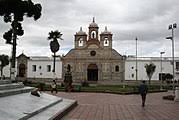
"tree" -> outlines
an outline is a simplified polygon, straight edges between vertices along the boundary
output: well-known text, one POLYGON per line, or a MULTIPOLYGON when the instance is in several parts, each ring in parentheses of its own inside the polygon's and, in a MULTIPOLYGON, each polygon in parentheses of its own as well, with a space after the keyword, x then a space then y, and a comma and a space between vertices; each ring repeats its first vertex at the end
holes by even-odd
POLYGON ((58 39, 63 40, 61 37, 62 36, 61 32, 60 32, 57 30, 49 32, 48 40, 52 40, 50 43, 50 48, 51 50, 54 54, 54 60, 53 64, 54 62, 53 67, 54 65, 53 69, 54 74, 55 72, 55 63, 56 53, 59 49, 60 46, 58 42, 58 39))
POLYGON ((7 65, 9 65, 9 57, 8 56, 3 54, 4 55, 0 55, 0 59, 1 63, 0 65, 1 77, 3 76, 3 68, 7 65))
POLYGON ((16 42, 17 36, 22 36, 24 33, 24 29, 23 31, 21 22, 23 21, 23 17, 25 16, 29 17, 33 17, 35 19, 33 20, 38 20, 40 18, 41 14, 41 12, 42 8, 40 4, 35 4, 30 0, 0 0, 0 16, 3 16, 5 24, 6 23, 11 23, 11 27, 8 32, 5 32, 3 36, 3 37, 6 41, 7 44, 11 44, 13 46, 12 49, 12 67, 11 71, 12 75, 11 76, 14 81, 15 79, 15 68, 16 50, 16 42))
POLYGON ((154 72, 155 72, 156 66, 155 64, 151 63, 149 64, 145 64, 145 66, 144 66, 146 70, 147 75, 149 79, 149 85, 151 80, 151 79, 154 72))

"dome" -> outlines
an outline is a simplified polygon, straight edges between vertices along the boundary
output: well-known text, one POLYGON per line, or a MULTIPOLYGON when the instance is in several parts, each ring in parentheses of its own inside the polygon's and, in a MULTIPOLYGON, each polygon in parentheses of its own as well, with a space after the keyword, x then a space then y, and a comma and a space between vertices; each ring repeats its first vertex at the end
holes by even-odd
POLYGON ((112 33, 108 31, 106 26, 104 32, 100 33, 103 34, 110 34, 112 33))
POLYGON ((95 18, 93 16, 93 22, 88 26, 91 27, 98 27, 98 26, 95 22, 95 18))
POLYGON ((86 34, 82 29, 82 27, 80 27, 80 31, 77 32, 76 35, 86 35, 86 34))

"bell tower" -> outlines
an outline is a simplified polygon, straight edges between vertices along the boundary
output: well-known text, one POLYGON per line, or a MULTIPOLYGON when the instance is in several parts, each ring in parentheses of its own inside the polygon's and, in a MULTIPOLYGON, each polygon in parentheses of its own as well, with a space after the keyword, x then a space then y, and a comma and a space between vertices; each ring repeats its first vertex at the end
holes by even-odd
POLYGON ((99 27, 98 26, 95 22, 95 18, 93 16, 93 20, 91 24, 89 24, 89 28, 88 26, 89 30, 88 37, 87 46, 91 45, 92 44, 96 44, 99 48, 100 44, 99 40, 98 31, 99 27))
POLYGON ((89 26, 89 40, 94 40, 98 41, 98 31, 99 27, 98 26, 95 22, 95 18, 93 16, 93 21, 92 22, 89 26))
POLYGON ((107 27, 105 27, 104 33, 103 31, 100 35, 100 46, 103 48, 108 48, 112 49, 112 33, 107 30, 107 27))
POLYGON ((83 33, 82 27, 80 27, 80 31, 78 31, 75 35, 75 48, 80 48, 78 49, 86 47, 87 37, 87 35, 84 31, 83 33))

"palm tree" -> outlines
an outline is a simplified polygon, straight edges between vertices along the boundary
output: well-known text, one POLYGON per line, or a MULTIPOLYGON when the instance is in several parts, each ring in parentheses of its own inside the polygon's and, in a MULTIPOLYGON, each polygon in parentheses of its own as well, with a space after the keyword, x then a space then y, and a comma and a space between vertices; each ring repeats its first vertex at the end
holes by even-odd
POLYGON ((25 16, 29 17, 33 17, 35 19, 33 20, 38 20, 40 18, 41 14, 41 12, 42 8, 40 4, 35 4, 30 0, 0 0, 0 16, 3 16, 5 24, 6 23, 11 23, 11 27, 9 31, 4 33, 3 37, 6 41, 7 44, 11 44, 13 46, 12 49, 12 79, 15 79, 15 73, 14 75, 15 67, 16 49, 16 42, 17 36, 21 36, 24 34, 24 30, 22 28, 21 22, 23 21, 23 17, 25 16))
POLYGON ((9 57, 8 56, 3 54, 4 55, 0 55, 0 59, 1 63, 0 65, 1 77, 3 76, 3 68, 7 65, 9 64, 9 57))
POLYGON ((151 80, 151 79, 154 72, 155 72, 156 66, 155 64, 151 63, 149 64, 145 64, 145 66, 144 66, 146 70, 147 75, 149 79, 149 85, 151 80))
POLYGON ((60 45, 59 44, 58 39, 63 40, 61 37, 62 36, 61 32, 60 32, 57 30, 49 32, 48 40, 52 40, 50 43, 50 48, 51 50, 54 54, 53 70, 54 74, 55 72, 55 63, 56 53, 59 49, 60 45))

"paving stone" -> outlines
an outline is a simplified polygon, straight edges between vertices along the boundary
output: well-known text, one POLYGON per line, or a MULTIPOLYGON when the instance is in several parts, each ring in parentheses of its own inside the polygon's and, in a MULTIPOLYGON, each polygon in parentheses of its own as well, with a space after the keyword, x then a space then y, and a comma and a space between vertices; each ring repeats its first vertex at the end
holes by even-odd
POLYGON ((61 92, 56 95, 59 96, 64 97, 70 99, 76 99, 78 102, 78 106, 69 113, 64 117, 63 116, 63 120, 115 120, 179 120, 179 103, 177 102, 162 99, 163 96, 172 94, 172 92, 152 93, 148 94, 147 97, 146 106, 143 108, 141 105, 141 96, 139 95, 119 95, 115 94, 95 93, 69 93, 61 92))

